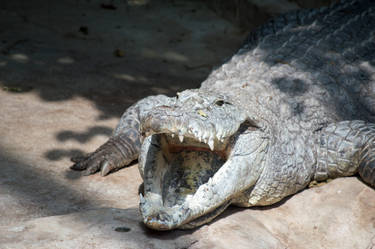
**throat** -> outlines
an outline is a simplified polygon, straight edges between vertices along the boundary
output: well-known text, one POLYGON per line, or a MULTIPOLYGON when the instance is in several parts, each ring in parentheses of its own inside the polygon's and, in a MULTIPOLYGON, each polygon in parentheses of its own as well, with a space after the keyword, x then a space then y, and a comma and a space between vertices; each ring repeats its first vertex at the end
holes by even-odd
POLYGON ((191 152, 201 152, 214 153, 220 157, 224 160, 227 158, 227 151, 225 150, 217 150, 211 151, 211 148, 193 146, 179 145, 172 145, 170 146, 169 147, 169 152, 172 153, 191 152))
POLYGON ((161 183, 162 185, 162 194, 164 206, 169 207, 176 205, 182 205, 187 197, 194 194, 200 186, 206 183, 218 170, 225 162, 225 160, 217 154, 205 148, 191 147, 191 149, 187 149, 187 147, 181 148, 183 146, 175 146, 175 151, 171 150, 171 160, 169 163, 169 168, 166 172, 161 183))

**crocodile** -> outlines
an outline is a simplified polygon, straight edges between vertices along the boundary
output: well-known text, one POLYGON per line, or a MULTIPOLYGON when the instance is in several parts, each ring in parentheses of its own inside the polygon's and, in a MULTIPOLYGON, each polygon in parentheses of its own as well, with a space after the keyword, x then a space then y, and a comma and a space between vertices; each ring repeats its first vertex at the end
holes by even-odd
POLYGON ((76 163, 70 168, 82 171, 85 176, 100 171, 102 176, 126 166, 138 158, 138 167, 143 180, 139 208, 144 223, 147 227, 158 230, 185 229, 195 228, 211 221, 231 205, 246 207, 271 205, 306 188, 312 182, 319 182, 339 177, 358 175, 365 184, 375 187, 375 0, 344 1, 318 9, 294 11, 278 17, 258 28, 249 35, 244 44, 228 61, 211 72, 199 89, 184 90, 172 98, 162 95, 150 96, 140 100, 126 110, 109 140, 92 153, 72 160, 76 163))

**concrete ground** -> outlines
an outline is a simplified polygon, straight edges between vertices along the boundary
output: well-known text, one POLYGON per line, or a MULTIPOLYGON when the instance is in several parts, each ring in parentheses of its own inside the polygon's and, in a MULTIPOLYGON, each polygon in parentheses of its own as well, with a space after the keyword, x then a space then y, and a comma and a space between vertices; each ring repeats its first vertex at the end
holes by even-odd
POLYGON ((141 182, 136 164, 104 177, 97 175, 81 177, 79 172, 69 171, 70 157, 93 151, 109 137, 124 110, 135 101, 152 94, 175 95, 176 91, 198 87, 214 66, 218 66, 238 49, 247 33, 218 16, 199 1, 154 1, 146 5, 137 5, 138 2, 80 0, 50 1, 35 0, 31 1, 14 0, 0 2, 0 248, 234 248, 371 248, 375 243, 375 192, 354 177, 335 180, 321 187, 306 190, 274 207, 250 209, 231 208, 209 225, 189 231, 156 232, 146 229, 140 221, 138 210, 138 188, 141 182))

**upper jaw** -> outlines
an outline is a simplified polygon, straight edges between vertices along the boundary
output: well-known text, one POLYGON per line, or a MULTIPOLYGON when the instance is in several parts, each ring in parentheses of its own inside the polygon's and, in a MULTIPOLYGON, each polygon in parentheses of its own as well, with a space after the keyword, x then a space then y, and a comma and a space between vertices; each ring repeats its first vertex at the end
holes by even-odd
MULTIPOLYGON (((146 138, 140 155, 139 166, 144 179, 144 196, 141 194, 140 209, 144 223, 150 228, 158 230, 168 230, 180 227, 187 226, 191 222, 208 214, 222 212, 230 202, 230 194, 217 195, 221 184, 229 182, 224 179, 231 165, 226 162, 230 160, 231 145, 233 135, 237 133, 241 124, 245 122, 243 113, 232 111, 226 112, 223 118, 219 115, 202 112, 188 112, 183 108, 162 106, 152 110, 141 122, 141 131, 146 138), (181 165, 176 164, 181 151, 191 151, 187 156, 197 157, 195 161, 202 160, 198 164, 213 171, 213 175, 211 173, 199 178, 200 184, 190 193, 177 196, 173 201, 168 201, 168 196, 174 196, 178 187, 172 187, 172 194, 168 194, 169 184, 167 180, 170 172, 184 166, 185 158, 181 165), (210 158, 208 163, 198 156, 203 153, 204 158, 210 158), (173 148, 178 148, 174 152, 173 148)), ((183 178, 176 186, 182 185, 183 178)))
POLYGON ((237 132, 241 124, 245 121, 245 117, 228 117, 228 120, 221 120, 214 118, 207 119, 202 112, 197 112, 204 116, 200 116, 195 113, 187 113, 177 108, 173 108, 165 106, 152 110, 142 121, 141 126, 141 131, 145 137, 155 134, 163 133, 170 134, 178 137, 181 143, 182 143, 185 137, 191 138, 208 145, 211 150, 214 150, 216 145, 224 144, 227 139, 237 132))

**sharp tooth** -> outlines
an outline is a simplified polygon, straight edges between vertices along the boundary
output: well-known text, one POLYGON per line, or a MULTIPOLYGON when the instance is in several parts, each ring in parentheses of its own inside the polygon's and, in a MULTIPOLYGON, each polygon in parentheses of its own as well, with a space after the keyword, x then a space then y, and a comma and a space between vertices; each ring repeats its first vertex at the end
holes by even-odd
POLYGON ((140 204, 144 204, 145 202, 145 200, 142 194, 142 193, 139 194, 140 198, 140 204))
POLYGON ((208 144, 212 152, 214 149, 214 140, 212 139, 211 138, 208 142, 208 144))
POLYGON ((213 185, 212 184, 213 179, 211 176, 207 182, 207 186, 213 185))
POLYGON ((184 136, 183 135, 179 135, 179 139, 181 143, 183 142, 184 138, 184 136))

